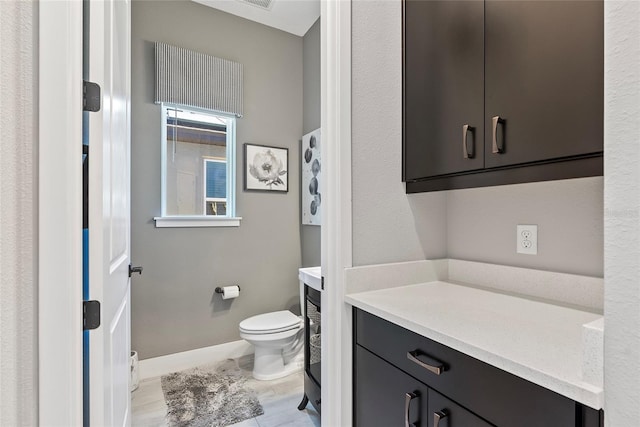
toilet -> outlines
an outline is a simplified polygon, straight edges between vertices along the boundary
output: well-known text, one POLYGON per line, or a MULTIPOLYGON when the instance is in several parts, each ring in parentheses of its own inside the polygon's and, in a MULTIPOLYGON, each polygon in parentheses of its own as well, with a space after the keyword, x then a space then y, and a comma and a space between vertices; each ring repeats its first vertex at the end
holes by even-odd
MULTIPOLYGON (((282 310, 253 316, 244 320, 239 324, 240 336, 255 347, 253 378, 260 380, 272 380, 286 376, 298 370, 299 366, 294 359, 304 345, 304 322, 302 318, 287 310, 282 310)), ((300 283, 300 289, 301 311, 304 306, 304 284, 300 283)))

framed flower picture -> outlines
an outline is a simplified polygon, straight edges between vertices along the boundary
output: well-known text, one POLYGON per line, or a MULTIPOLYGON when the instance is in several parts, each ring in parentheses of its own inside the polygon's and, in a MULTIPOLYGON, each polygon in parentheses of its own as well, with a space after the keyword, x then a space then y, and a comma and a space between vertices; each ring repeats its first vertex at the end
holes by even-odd
POLYGON ((288 148, 283 148, 244 143, 244 190, 250 190, 267 191, 288 192, 288 148))

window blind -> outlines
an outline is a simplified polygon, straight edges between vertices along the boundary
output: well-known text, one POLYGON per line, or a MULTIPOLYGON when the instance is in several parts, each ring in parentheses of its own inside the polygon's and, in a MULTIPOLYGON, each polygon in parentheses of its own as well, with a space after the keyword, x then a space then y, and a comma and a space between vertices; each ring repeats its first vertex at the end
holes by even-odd
POLYGON ((243 116, 243 65, 238 63, 159 42, 155 42, 156 76, 155 102, 177 104, 202 108, 235 115, 239 117, 243 116))
POLYGON ((206 198, 226 198, 226 163, 222 162, 206 161, 206 198))

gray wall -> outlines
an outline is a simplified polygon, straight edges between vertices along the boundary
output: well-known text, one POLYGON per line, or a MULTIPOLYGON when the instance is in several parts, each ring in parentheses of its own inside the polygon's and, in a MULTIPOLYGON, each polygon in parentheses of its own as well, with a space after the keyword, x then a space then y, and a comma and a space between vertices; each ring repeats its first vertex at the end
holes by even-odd
POLYGON ((401 174, 401 1, 368 1, 352 3, 352 63, 353 263, 358 265, 442 257, 447 257, 595 276, 603 276, 603 178, 592 178, 409 195, 405 195, 401 174), (515 225, 525 223, 539 224, 539 254, 535 256, 515 254, 515 225))
POLYGON ((144 265, 144 274, 132 281, 132 347, 143 359, 238 340, 238 323, 251 315, 298 306, 297 270, 301 263, 299 213, 299 140, 302 133, 302 38, 218 11, 190 1, 136 2, 132 6, 132 258, 136 264, 144 265), (237 214, 243 218, 239 228, 155 228, 153 217, 160 215, 160 107, 153 103, 154 73, 153 44, 156 40, 239 62, 244 64, 244 94, 245 116, 237 121, 237 214), (243 192, 242 145, 246 142, 289 147, 289 193, 243 192), (243 289, 239 298, 224 302, 214 292, 214 287, 237 284, 243 289))
POLYGON ((352 5, 352 176, 353 266, 370 264, 444 257, 446 253, 446 202, 444 193, 432 193, 407 196, 401 179, 401 42, 400 1, 354 1, 352 5))
POLYGON ((577 179, 451 191, 447 195, 447 252, 449 257, 453 258, 603 277, 603 177, 577 179), (538 224, 538 254, 534 256, 516 253, 516 224, 538 224))
MULTIPOLYGON (((320 111, 321 103, 321 55, 320 32, 320 17, 307 32, 303 38, 303 133, 306 134, 321 127, 321 115, 320 111)), ((302 253, 302 267, 319 266, 321 261, 321 226, 301 225, 302 253)))
POLYGON ((2 140, 0 147, 0 368, 0 426, 33 426, 38 424, 38 386, 37 305, 38 197, 37 187, 38 118, 38 4, 34 2, 0 2, 0 98, 7 112, 0 121, 0 133, 2 140))

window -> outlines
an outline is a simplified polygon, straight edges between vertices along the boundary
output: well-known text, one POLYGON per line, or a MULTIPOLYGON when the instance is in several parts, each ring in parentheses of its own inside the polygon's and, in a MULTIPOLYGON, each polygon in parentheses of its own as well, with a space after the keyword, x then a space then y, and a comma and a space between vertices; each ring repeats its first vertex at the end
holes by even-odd
POLYGON ((215 112, 179 106, 162 104, 162 216, 156 219, 156 227, 189 226, 239 226, 239 218, 235 218, 235 118, 215 112))
POLYGON ((226 207, 227 203, 226 194, 226 171, 227 167, 226 160, 216 159, 204 159, 204 185, 205 189, 204 208, 205 215, 226 215, 226 207))

